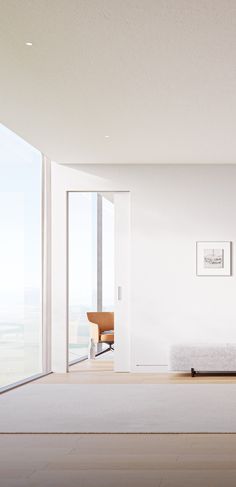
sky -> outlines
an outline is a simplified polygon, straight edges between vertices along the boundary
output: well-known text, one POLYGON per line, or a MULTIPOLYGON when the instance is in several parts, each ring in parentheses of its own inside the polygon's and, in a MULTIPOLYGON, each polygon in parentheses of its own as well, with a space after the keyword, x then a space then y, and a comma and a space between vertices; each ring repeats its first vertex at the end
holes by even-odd
POLYGON ((41 183, 42 157, 41 153, 0 123, 0 248, 0 321, 23 320, 24 310, 25 305, 39 306, 41 289, 41 183))

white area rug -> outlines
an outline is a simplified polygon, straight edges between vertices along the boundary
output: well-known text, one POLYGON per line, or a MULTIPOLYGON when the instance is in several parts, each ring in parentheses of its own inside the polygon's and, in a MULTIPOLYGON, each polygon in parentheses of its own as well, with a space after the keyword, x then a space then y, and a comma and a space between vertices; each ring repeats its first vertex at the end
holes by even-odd
POLYGON ((236 385, 211 385, 207 384, 185 385, 181 384, 151 385, 120 384, 104 385, 61 385, 40 384, 24 386, 2 395, 0 399, 0 433, 109 433, 229 433, 236 432, 236 385))

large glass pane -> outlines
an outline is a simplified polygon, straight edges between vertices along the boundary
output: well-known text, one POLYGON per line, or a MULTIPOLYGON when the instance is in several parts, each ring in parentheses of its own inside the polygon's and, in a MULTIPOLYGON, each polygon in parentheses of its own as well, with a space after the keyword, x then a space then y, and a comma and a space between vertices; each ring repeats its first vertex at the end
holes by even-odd
POLYGON ((42 157, 41 153, 0 124, 0 265, 0 386, 4 386, 42 372, 42 264, 41 192, 42 157))
POLYGON ((88 321, 86 312, 97 310, 97 193, 75 192, 69 194, 69 296, 69 362, 79 359, 88 355, 89 331, 88 321))
POLYGON ((103 311, 114 311, 114 212, 113 193, 103 193, 102 202, 102 307, 103 311))

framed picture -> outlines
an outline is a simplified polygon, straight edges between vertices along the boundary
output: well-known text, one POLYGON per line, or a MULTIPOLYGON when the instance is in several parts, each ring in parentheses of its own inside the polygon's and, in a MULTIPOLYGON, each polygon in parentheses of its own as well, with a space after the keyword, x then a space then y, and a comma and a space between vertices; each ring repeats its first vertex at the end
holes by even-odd
POLYGON ((196 272, 197 276, 231 276, 231 241, 198 241, 196 244, 196 272))

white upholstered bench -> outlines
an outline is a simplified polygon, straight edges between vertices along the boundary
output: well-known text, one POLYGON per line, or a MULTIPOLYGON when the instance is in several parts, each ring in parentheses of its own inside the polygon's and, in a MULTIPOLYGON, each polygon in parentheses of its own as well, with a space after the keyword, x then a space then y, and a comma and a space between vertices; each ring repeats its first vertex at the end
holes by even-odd
POLYGON ((176 344, 171 346, 170 351, 170 371, 189 371, 194 376, 199 373, 206 374, 213 373, 217 375, 236 374, 236 344, 220 344, 222 343, 208 344, 201 343, 199 344, 176 344))

